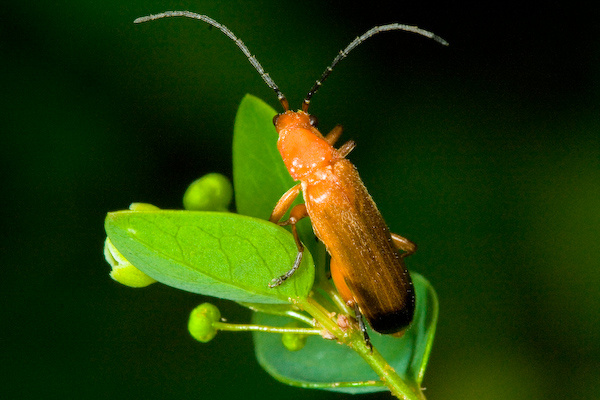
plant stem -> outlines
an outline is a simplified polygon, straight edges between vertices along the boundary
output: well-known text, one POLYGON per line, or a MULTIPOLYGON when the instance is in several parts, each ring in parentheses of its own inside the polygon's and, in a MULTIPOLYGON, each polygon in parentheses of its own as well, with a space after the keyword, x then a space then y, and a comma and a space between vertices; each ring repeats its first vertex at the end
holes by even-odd
POLYGON ((336 322, 332 320, 332 314, 319 303, 309 296, 306 300, 298 304, 302 308, 318 321, 323 328, 328 331, 340 341, 345 342, 344 338, 346 335, 344 331, 338 326, 336 322))
POLYGON ((406 400, 425 400, 426 398, 420 389, 412 387, 402 380, 402 379, 375 348, 370 349, 365 342, 362 333, 357 329, 350 329, 344 332, 332 318, 330 313, 320 304, 310 297, 298 305, 302 308, 318 321, 321 326, 332 334, 339 342, 348 346, 358 353, 367 363, 380 377, 382 381, 390 390, 393 395, 399 399, 406 400))
POLYGON ((314 320, 311 318, 298 312, 293 311, 289 311, 284 313, 284 315, 288 316, 288 317, 296 319, 304 323, 309 326, 314 326, 315 324, 314 320))
POLYGON ((379 352, 375 348, 369 349, 361 335, 353 335, 350 345, 371 367, 381 378, 394 396, 400 399, 407 400, 425 400, 425 397, 421 390, 410 386, 405 382, 387 362, 379 352))
POLYGON ((292 327, 274 327, 261 325, 245 324, 235 324, 220 322, 213 322, 213 327, 218 330, 229 331, 256 331, 274 333, 290 333, 294 334, 315 335, 319 335, 322 331, 319 329, 306 328, 292 327))

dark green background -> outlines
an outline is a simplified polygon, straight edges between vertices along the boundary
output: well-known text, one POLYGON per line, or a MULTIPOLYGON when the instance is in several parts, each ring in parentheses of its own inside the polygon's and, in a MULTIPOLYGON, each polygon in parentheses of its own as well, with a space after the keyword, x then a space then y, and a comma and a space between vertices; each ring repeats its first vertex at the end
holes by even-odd
MULTIPOLYGON (((314 99, 311 109, 326 130, 341 122, 357 145, 351 156, 392 230, 413 239, 421 247, 408 266, 426 276, 436 288, 442 305, 438 332, 425 382, 429 399, 597 399, 600 394, 600 90, 600 39, 597 10, 572 1, 479 3, 455 2, 370 2, 358 7, 343 2, 225 1, 150 1, 107 2, 61 1, 11 2, 2 6, 0 25, 1 166, 2 184, 0 395, 3 399, 50 399, 339 398, 347 396, 287 387, 271 379, 254 361, 250 335, 224 333, 208 344, 195 343, 186 332, 187 314, 203 298, 159 285, 136 291, 112 282, 102 255, 104 213, 125 208, 133 201, 150 202, 162 208, 179 208, 186 184, 209 171, 231 174, 231 136, 236 107, 245 93, 252 93, 277 106, 275 98, 233 43, 217 31, 195 21, 176 19, 136 26, 131 23, 138 16, 170 9, 187 9, 205 13, 227 25, 243 39, 288 96, 294 108, 339 49, 373 25, 398 21, 431 29, 451 42, 449 49, 410 34, 390 33, 377 37, 344 60, 314 99)), ((250 315, 237 305, 216 301, 229 321, 247 321, 250 315)), ((386 393, 364 397, 387 399, 386 393)))

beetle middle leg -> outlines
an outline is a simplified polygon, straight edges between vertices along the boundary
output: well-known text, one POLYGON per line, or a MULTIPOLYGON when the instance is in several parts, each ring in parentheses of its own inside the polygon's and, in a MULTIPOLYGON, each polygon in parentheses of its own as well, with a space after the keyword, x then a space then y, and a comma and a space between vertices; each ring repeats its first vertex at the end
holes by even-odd
POLYGON ((395 247, 403 251, 405 251, 399 255, 403 258, 411 255, 415 253, 417 249, 417 245, 413 242, 401 236, 391 232, 392 241, 395 247))
POLYGON ((297 246, 298 252, 292 267, 288 272, 278 277, 273 279, 269 285, 272 288, 279 286, 296 272, 300 265, 303 255, 304 247, 299 238, 297 231, 296 225, 299 220, 308 216, 305 204, 300 204, 293 207, 290 212, 290 217, 284 221, 279 221, 289 208, 299 194, 301 187, 300 183, 287 191, 278 202, 273 211, 269 220, 281 226, 291 225, 292 233, 297 246))

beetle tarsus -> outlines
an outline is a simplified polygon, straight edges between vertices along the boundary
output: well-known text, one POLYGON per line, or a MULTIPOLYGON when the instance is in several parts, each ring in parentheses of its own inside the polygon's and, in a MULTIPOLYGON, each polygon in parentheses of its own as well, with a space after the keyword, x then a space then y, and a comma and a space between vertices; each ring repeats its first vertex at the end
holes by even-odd
POLYGON ((301 263, 303 256, 303 251, 299 251, 297 254, 296 258, 292 267, 289 271, 285 273, 285 274, 273 279, 269 285, 270 288, 274 288, 279 286, 282 284, 295 273, 298 269, 301 263))

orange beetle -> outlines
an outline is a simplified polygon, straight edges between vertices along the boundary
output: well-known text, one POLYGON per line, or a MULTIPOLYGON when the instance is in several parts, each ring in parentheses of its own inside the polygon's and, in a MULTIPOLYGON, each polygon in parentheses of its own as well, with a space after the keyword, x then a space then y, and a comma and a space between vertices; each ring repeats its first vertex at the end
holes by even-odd
POLYGON ((416 251, 416 245, 408 240, 390 232, 375 204, 361 180, 353 164, 345 158, 356 145, 351 141, 337 149, 332 147, 343 131, 339 125, 324 137, 317 128, 317 119, 307 113, 310 100, 339 61, 346 57, 351 50, 375 34, 392 30, 401 30, 416 33, 446 45, 446 41, 432 33, 413 26, 392 24, 374 27, 356 39, 340 52, 308 93, 300 111, 290 111, 288 101, 275 83, 245 45, 226 27, 207 16, 185 11, 171 11, 139 18, 136 23, 167 17, 187 17, 201 20, 217 28, 234 41, 270 88, 274 90, 284 109, 273 121, 279 136, 277 146, 291 177, 300 182, 285 193, 274 208, 270 220, 281 225, 290 225, 298 248, 298 254, 292 268, 284 275, 274 279, 270 286, 275 287, 284 283, 299 267, 304 248, 298 237, 295 224, 303 217, 310 217, 315 234, 324 243, 331 258, 330 269, 334 283, 345 302, 355 310, 360 326, 367 338, 362 315, 376 332, 387 334, 402 334, 412 320, 415 307, 415 294, 410 276, 403 259, 416 251), (292 208, 289 219, 280 221, 302 190, 305 202, 292 208))
MULTIPOLYGON (((290 219, 281 223, 294 225, 301 218, 309 215, 315 234, 325 245, 331 257, 330 270, 336 287, 347 304, 363 314, 374 330, 381 333, 396 333, 407 327, 412 320, 415 306, 415 295, 410 275, 404 264, 403 257, 412 253, 417 249, 413 243, 399 236, 391 234, 375 204, 361 180, 354 165, 344 157, 354 148, 354 142, 348 142, 338 150, 332 146, 341 132, 341 127, 337 127, 325 137, 312 125, 310 116, 303 111, 288 111, 275 117, 275 125, 279 135, 278 148, 292 177, 302 182, 289 190, 278 203, 269 219, 273 222, 278 222, 302 189, 305 204, 297 205, 291 210, 290 219), (406 251, 399 255, 397 248, 406 251)), ((273 286, 280 284, 291 275, 300 262, 298 258, 293 268, 285 275, 274 280, 273 286)))

